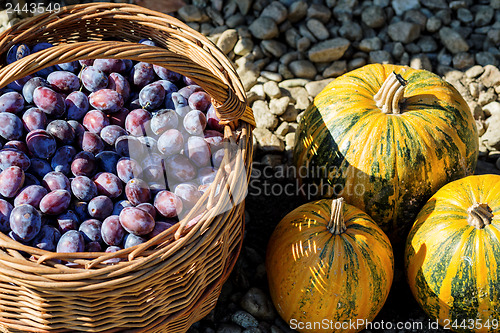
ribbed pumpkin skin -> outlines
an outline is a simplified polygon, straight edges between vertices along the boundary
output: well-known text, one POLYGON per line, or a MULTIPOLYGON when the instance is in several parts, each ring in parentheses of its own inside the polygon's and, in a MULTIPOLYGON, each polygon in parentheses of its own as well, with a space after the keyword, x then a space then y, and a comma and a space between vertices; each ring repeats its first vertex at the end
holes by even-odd
POLYGON ((459 324, 463 320, 478 320, 483 324, 496 320, 498 324, 495 329, 456 330, 460 332, 498 332, 500 328, 500 266, 498 262, 500 258, 500 176, 496 175, 468 176, 448 184, 438 191, 424 206, 411 230, 406 244, 405 263, 408 281, 413 294, 420 305, 431 318, 438 319, 441 325, 450 324, 457 319, 459 324), (493 221, 483 229, 477 229, 467 224, 467 210, 474 202, 487 203, 492 210, 493 221))
POLYGON ((457 91, 449 84, 430 72, 406 67, 406 72, 402 73, 402 66, 372 64, 345 74, 331 82, 315 99, 302 118, 297 133, 294 155, 294 162, 302 182, 319 184, 321 179, 327 180, 334 192, 370 215, 388 235, 392 242, 404 243, 408 231, 422 205, 442 186, 449 182, 472 174, 476 166, 478 154, 478 135, 475 122, 467 104, 457 91), (373 98, 385 80, 394 70, 408 81, 404 95, 406 101, 402 106, 403 113, 399 115, 389 115, 381 112, 373 98), (329 171, 328 176, 316 176, 322 167, 329 171), (310 173, 303 172, 306 167, 310 173))
MULTIPOLYGON (((327 228, 331 213, 331 200, 326 199, 303 205, 291 212, 279 223, 270 239, 266 256, 266 266, 271 297, 278 312, 287 323, 292 319, 302 322, 320 322, 326 319, 334 322, 342 322, 359 318, 373 320, 386 301, 393 279, 394 265, 392 248, 388 238, 368 215, 351 205, 345 205, 344 213, 347 230, 339 235, 332 234, 327 228)), ((299 332, 333 332, 326 329, 299 330, 299 332)), ((337 330, 334 332, 358 332, 363 328, 359 326, 359 330, 337 330)))

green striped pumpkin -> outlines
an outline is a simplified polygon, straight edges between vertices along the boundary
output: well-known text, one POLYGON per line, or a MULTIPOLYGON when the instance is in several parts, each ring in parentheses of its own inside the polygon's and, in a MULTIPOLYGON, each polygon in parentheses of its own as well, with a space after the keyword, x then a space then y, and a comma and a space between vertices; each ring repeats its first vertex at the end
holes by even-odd
POLYGON ((363 329, 363 325, 335 330, 330 324, 356 322, 363 320, 372 321, 385 303, 393 280, 394 264, 392 248, 388 238, 372 219, 365 213, 353 206, 346 204, 341 198, 333 200, 324 199, 302 205, 285 216, 277 226, 269 241, 266 256, 266 268, 271 298, 280 316, 299 332, 358 332, 363 329), (328 321, 325 326, 311 326, 315 323, 326 323, 322 320, 328 321))
POLYGON ((500 176, 496 175, 468 176, 448 184, 442 188, 428 201, 419 214, 411 230, 406 244, 405 263, 409 285, 415 298, 427 314, 442 325, 458 332, 500 332, 500 256, 500 176), (485 326, 489 322, 489 327, 480 328, 480 324, 485 326))
POLYGON ((323 197, 343 196, 347 202, 356 206, 370 215, 388 235, 393 243, 404 244, 408 230, 422 206, 440 187, 449 182, 472 174, 476 166, 478 154, 478 134, 474 119, 466 102, 452 86, 431 72, 392 65, 371 64, 348 73, 334 80, 314 99, 314 103, 305 111, 297 131, 294 155, 294 161, 301 184, 308 185, 311 194, 317 192, 323 197))

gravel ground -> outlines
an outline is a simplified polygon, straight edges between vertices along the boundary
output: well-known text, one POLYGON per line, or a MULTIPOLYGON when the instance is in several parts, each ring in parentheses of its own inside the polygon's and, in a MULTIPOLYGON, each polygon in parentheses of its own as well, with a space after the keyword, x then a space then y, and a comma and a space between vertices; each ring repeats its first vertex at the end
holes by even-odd
MULTIPOLYGON (((500 102, 500 72, 497 67, 500 59, 500 0, 394 0, 318 0, 306 1, 284 0, 185 0, 186 4, 174 14, 217 44, 234 63, 247 91, 248 99, 256 117, 254 171, 246 203, 247 224, 243 250, 231 277, 224 286, 217 306, 212 313, 191 327, 189 333, 294 332, 276 313, 269 299, 264 261, 267 242, 276 224, 289 212, 307 200, 295 194, 278 193, 288 183, 290 189, 296 189, 294 177, 280 177, 278 170, 290 164, 296 128, 302 114, 317 93, 330 81, 346 72, 369 63, 395 63, 432 71, 442 76, 455 86, 469 104, 480 133, 480 156, 476 174, 500 173, 500 102)), ((416 323, 413 329, 385 329, 386 332, 435 332, 446 331, 429 326, 429 320, 414 300, 406 283, 401 263, 397 261, 394 282, 389 298, 374 323, 416 323)), ((0 14, 0 31, 21 19, 2 10, 0 14)), ((161 1, 167 9, 169 1, 161 1)))

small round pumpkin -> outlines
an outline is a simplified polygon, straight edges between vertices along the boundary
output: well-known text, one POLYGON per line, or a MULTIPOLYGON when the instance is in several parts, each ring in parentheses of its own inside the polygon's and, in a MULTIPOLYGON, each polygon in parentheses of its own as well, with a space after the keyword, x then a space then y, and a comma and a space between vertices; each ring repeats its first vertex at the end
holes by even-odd
POLYGON ((406 244, 405 263, 409 285, 414 296, 425 312, 434 320, 439 320, 440 324, 460 332, 492 332, 500 330, 500 277, 499 273, 500 247, 500 175, 482 175, 468 177, 449 183, 436 192, 421 210, 411 230, 406 244), (487 321, 490 326, 481 328, 479 324, 486 325, 487 321))
POLYGON ((266 267, 271 298, 280 316, 299 332, 359 332, 364 328, 360 325, 353 329, 338 330, 335 325, 351 322, 355 322, 359 319, 373 320, 386 301, 393 280, 394 264, 392 248, 389 239, 368 215, 355 207, 344 203, 344 198, 332 200, 325 199, 302 205, 285 216, 277 226, 270 239, 266 255, 266 267))
POLYGON ((431 72, 393 65, 371 64, 341 76, 330 83, 315 99, 302 118, 297 133, 294 154, 294 161, 301 182, 317 186, 318 190, 310 191, 319 193, 324 197, 342 196, 349 203, 363 210, 373 218, 390 238, 394 245, 403 244, 411 225, 422 206, 440 187, 449 182, 472 174, 477 162, 479 142, 476 125, 468 105, 453 86, 431 72))

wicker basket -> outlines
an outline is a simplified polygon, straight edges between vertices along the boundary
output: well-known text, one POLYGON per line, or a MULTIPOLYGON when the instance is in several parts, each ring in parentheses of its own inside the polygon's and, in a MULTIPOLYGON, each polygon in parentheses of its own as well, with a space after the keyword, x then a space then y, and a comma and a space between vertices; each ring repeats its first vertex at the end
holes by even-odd
POLYGON ((120 58, 148 62, 165 67, 192 78, 209 93, 225 126, 225 138, 231 145, 227 145, 225 158, 214 183, 187 216, 174 226, 146 243, 111 254, 97 253, 59 254, 27 247, 0 233, 0 328, 8 332, 184 332, 196 321, 207 315, 215 305, 223 284, 233 268, 241 247, 244 224, 244 198, 249 179, 252 154, 251 132, 254 122, 251 110, 246 107, 246 98, 241 82, 227 58, 209 40, 172 17, 137 6, 107 3, 97 3, 63 8, 60 12, 43 14, 21 22, 0 35, 0 54, 4 55, 15 42, 30 45, 40 42, 50 42, 57 46, 28 56, 12 64, 0 67, 0 87, 48 66, 80 59, 103 58, 120 58), (159 47, 137 44, 141 38, 152 38, 159 47), (102 262, 113 257, 121 257, 122 261, 112 266, 102 262), (72 262, 74 266, 61 264, 61 260, 72 262))

